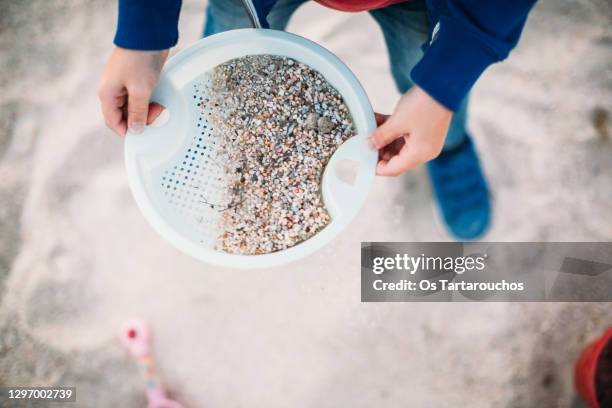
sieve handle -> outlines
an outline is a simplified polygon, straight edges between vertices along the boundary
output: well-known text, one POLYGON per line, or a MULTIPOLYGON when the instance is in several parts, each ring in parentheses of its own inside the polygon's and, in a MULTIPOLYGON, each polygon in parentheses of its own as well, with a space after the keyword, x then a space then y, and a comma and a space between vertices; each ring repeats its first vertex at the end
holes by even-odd
POLYGON ((162 115, 170 115, 165 123, 157 125, 155 123, 147 126, 141 134, 135 134, 128 132, 126 140, 126 145, 133 153, 141 153, 153 148, 157 151, 173 151, 172 147, 177 145, 177 139, 171 136, 180 135, 184 133, 182 128, 186 125, 185 116, 186 109, 184 99, 170 81, 166 79, 161 79, 151 95, 150 102, 162 105, 167 112, 162 113, 162 115), (162 145, 166 148, 160 147, 162 145))
POLYGON ((347 215, 352 216, 360 207, 367 194, 370 185, 375 175, 374 171, 377 158, 377 152, 372 150, 368 147, 366 137, 360 136, 355 136, 343 143, 332 156, 325 169, 323 180, 323 194, 326 205, 331 214, 332 218, 347 215), (339 167, 344 161, 358 166, 352 182, 342 179, 339 175, 339 167))
POLYGON ((257 10, 252 1, 253 0, 242 0, 242 4, 250 19, 253 26, 253 28, 259 29, 263 28, 257 12, 257 10))

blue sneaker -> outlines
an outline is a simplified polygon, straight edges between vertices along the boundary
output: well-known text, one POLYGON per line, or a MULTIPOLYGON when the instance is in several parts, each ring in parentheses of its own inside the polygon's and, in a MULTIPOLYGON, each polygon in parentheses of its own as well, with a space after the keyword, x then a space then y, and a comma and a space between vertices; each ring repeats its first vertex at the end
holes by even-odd
POLYGON ((457 146, 448 151, 443 151, 438 157, 427 164, 433 187, 434 194, 443 218, 452 234, 459 240, 473 240, 478 238, 486 232, 490 223, 491 215, 491 208, 487 184, 480 166, 478 157, 470 136, 466 135, 463 141, 457 146))

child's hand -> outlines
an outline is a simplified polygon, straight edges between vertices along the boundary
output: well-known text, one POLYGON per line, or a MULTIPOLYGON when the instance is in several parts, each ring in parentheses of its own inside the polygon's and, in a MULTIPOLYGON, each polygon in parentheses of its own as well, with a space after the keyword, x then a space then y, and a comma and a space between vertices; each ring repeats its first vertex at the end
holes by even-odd
POLYGON ((98 92, 102 111, 106 125, 118 134, 124 136, 128 128, 131 132, 140 133, 144 128, 145 124, 150 124, 163 110, 162 106, 155 104, 149 105, 149 99, 159 77, 160 72, 168 54, 168 50, 158 51, 141 51, 115 48, 105 67, 101 77, 98 92))
POLYGON ((372 133, 371 138, 374 145, 379 151, 379 162, 377 166, 377 175, 386 176, 396 176, 438 156, 442 149, 452 115, 452 112, 439 103, 417 86, 413 86, 407 93, 402 96, 391 116, 376 114, 378 128, 372 133))

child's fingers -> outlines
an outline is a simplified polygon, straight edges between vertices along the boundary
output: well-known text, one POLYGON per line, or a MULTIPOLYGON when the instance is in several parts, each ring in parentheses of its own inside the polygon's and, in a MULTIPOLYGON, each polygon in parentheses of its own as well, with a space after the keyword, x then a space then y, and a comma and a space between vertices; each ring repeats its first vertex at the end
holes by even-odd
POLYGON ((127 130, 127 124, 123 116, 122 104, 115 97, 111 96, 101 95, 100 98, 102 112, 106 126, 121 136, 124 136, 127 130))
POLYGON ((377 149, 381 149, 398 138, 402 136, 401 130, 397 127, 393 118, 389 118, 383 123, 374 130, 370 137, 374 145, 377 149))
POLYGON ((156 120, 158 116, 164 111, 165 107, 157 103, 150 103, 149 106, 146 124, 149 125, 156 120))
POLYGON ((412 150, 407 142, 398 153, 387 160, 381 159, 377 165, 376 174, 380 176, 397 176, 413 168, 422 163, 422 161, 413 149, 412 150))
POLYGON ((144 129, 144 127, 147 122, 149 103, 150 91, 143 88, 133 88, 128 90, 128 107, 127 105, 128 116, 127 123, 129 131, 133 133, 141 133, 144 129))
POLYGON ((406 137, 400 137, 389 144, 379 151, 379 155, 380 159, 389 161, 393 156, 398 154, 405 143, 406 137))

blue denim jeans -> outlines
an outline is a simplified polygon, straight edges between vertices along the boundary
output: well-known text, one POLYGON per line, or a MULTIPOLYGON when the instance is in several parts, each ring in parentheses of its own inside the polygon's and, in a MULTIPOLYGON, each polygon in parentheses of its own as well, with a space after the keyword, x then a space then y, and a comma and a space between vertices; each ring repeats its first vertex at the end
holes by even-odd
MULTIPOLYGON (((389 52, 391 71, 398 90, 402 93, 406 92, 413 84, 410 77, 410 71, 423 55, 422 45, 427 42, 430 24, 427 14, 424 0, 413 0, 369 12, 381 28, 389 52)), ((207 13, 204 36, 238 28, 246 28, 251 27, 251 23, 242 5, 240 0, 210 0, 207 13)), ((284 30, 290 18, 297 8, 308 0, 279 0, 270 12, 267 19, 271 29, 284 30)), ((466 132, 468 98, 466 97, 458 110, 453 116, 446 139, 444 149, 451 149, 461 142, 466 132)))

